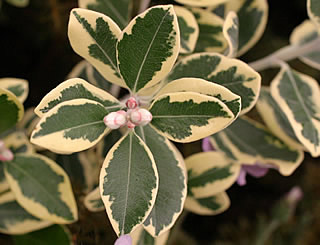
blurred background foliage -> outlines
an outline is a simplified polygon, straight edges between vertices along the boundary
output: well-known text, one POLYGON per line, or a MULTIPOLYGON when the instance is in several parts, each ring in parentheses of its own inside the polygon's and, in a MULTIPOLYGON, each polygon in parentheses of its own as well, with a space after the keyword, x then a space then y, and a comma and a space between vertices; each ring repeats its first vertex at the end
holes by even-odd
MULTIPOLYGON (((272 235, 267 237, 265 244, 298 245, 316 245, 320 242, 320 162, 306 154, 304 161, 292 176, 284 178, 275 171, 270 171, 267 176, 260 179, 249 178, 246 186, 240 187, 235 184, 228 192, 231 199, 231 207, 221 215, 207 217, 184 213, 178 222, 179 227, 174 229, 172 236, 172 244, 208 244, 227 245, 258 244, 257 240, 268 228, 274 217, 272 213, 275 208, 279 207, 279 201, 292 187, 297 185, 302 188, 304 195, 294 215, 273 230, 272 235)), ((77 0, 30 0, 29 6, 25 8, 17 8, 3 1, 0 13, 0 32, 1 62, 0 77, 14 77, 28 79, 30 88, 29 96, 25 104, 26 108, 37 105, 43 96, 63 81, 69 71, 82 59, 71 50, 67 36, 67 26, 70 9, 77 7, 77 0)), ((262 38, 255 47, 240 59, 249 62, 263 57, 288 44, 288 40, 291 32, 294 28, 307 18, 306 7, 306 1, 302 0, 281 1, 277 0, 269 0, 269 18, 266 30, 262 38)), ((82 204, 82 200, 79 200, 80 221, 70 226, 76 244, 111 244, 116 238, 104 212, 96 213, 89 213, 82 204)), ((289 63, 292 67, 310 75, 320 82, 320 73, 295 59, 289 63)), ((200 151, 200 142, 189 144, 177 145, 185 157, 200 151)), ((278 70, 266 70, 261 73, 264 85, 268 85, 278 70)), ((0 244, 11 244, 8 236, 0 235, 0 244)), ((154 0, 152 4, 160 4, 173 3, 173 1, 154 0)), ((249 115, 257 119, 257 114, 254 109, 249 115)), ((134 13, 140 1, 134 0, 134 13)))

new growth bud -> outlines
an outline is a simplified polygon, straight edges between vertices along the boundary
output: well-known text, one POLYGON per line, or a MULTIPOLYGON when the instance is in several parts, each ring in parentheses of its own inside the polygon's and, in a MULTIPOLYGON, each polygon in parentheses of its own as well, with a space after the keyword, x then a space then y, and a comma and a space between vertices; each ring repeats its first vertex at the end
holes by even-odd
POLYGON ((8 149, 5 146, 3 141, 0 141, 0 161, 9 161, 13 160, 14 156, 12 152, 8 149))
POLYGON ((112 112, 108 114, 108 115, 104 117, 104 122, 106 126, 112 129, 117 129, 123 126, 127 123, 126 112, 122 110, 120 110, 116 112, 112 112))
POLYGON ((138 102, 137 101, 134 97, 131 97, 127 100, 126 105, 128 109, 134 109, 138 106, 138 102))
POLYGON ((141 109, 137 109, 131 112, 130 117, 130 121, 136 125, 144 126, 145 125, 149 123, 152 119, 152 115, 148 110, 139 108, 141 109))

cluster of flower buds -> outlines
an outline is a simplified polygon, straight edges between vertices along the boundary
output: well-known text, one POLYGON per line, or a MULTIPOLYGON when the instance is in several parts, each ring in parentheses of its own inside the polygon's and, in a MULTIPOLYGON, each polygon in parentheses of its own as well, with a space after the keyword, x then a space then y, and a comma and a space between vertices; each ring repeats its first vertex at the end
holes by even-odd
POLYGON ((127 111, 121 110, 114 112, 109 113, 109 114, 104 117, 104 121, 105 125, 112 129, 117 129, 121 127, 126 125, 129 128, 133 128, 136 126, 144 126, 149 123, 152 119, 152 115, 148 110, 141 108, 139 108, 139 105, 137 101, 134 97, 131 97, 127 100, 126 105, 128 110, 127 111))
POLYGON ((0 140, 0 161, 9 161, 13 160, 14 156, 12 152, 8 149, 5 146, 4 142, 0 140))

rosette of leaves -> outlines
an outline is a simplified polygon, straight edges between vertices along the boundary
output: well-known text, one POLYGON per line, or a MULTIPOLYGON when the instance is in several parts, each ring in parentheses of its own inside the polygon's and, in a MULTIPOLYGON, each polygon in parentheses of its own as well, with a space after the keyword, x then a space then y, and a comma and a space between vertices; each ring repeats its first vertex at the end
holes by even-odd
POLYGON ((22 119, 24 111, 22 103, 26 98, 28 91, 28 85, 27 81, 20 79, 8 78, 0 79, 0 109, 6 116, 0 118, 0 135, 1 147, 0 154, 1 155, 0 166, 0 232, 7 234, 23 234, 41 229, 49 226, 53 224, 67 224, 77 221, 77 208, 68 176, 65 172, 57 163, 42 155, 37 154, 24 133, 15 129, 16 123, 22 119), (4 154, 9 152, 9 158, 4 154))
MULTIPOLYGON (((224 82, 228 78, 236 80, 235 84, 230 85, 236 89, 238 85, 246 91, 251 91, 252 97, 246 105, 246 111, 255 101, 256 94, 260 86, 260 76, 245 64, 237 60, 224 57, 214 53, 199 54, 191 58, 195 60, 199 59, 204 62, 205 67, 196 66, 183 68, 175 66, 169 80, 167 77, 177 58, 180 48, 180 37, 177 17, 171 4, 151 8, 134 18, 122 32, 112 19, 100 13, 84 9, 75 9, 71 11, 68 34, 72 48, 96 68, 106 80, 129 90, 131 98, 135 98, 139 108, 147 109, 152 115, 152 121, 146 126, 136 124, 128 129, 124 123, 124 135, 111 148, 105 157, 100 176, 100 194, 114 229, 118 235, 129 233, 142 224, 152 236, 159 236, 172 226, 182 210, 187 191, 186 184, 187 177, 183 159, 169 139, 176 142, 192 142, 217 132, 228 126, 241 112, 241 97, 229 90, 224 82), (179 73, 199 70, 197 76, 178 77, 179 73)), ((31 136, 32 142, 55 152, 69 154, 87 149, 98 143, 102 138, 110 133, 111 129, 104 124, 104 117, 113 112, 124 111, 130 123, 131 109, 125 101, 119 101, 108 93, 77 77, 66 81, 46 95, 34 111, 42 118, 31 136)))

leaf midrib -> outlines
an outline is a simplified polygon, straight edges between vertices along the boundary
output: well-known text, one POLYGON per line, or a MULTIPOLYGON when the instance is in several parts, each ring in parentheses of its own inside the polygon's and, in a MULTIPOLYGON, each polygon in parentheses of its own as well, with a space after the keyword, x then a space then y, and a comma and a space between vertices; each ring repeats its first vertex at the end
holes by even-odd
POLYGON ((127 184, 126 188, 125 203, 123 215, 123 221, 122 226, 121 235, 125 234, 124 227, 126 219, 126 212, 128 204, 129 188, 130 179, 131 169, 131 165, 132 159, 131 161, 132 155, 132 133, 129 133, 129 150, 128 165, 128 169, 127 184))
POLYGON ((134 85, 133 90, 134 94, 136 92, 137 84, 141 74, 142 70, 143 67, 145 62, 146 62, 147 57, 149 54, 151 48, 154 42, 154 40, 157 35, 164 20, 169 13, 169 8, 166 13, 163 17, 153 37, 148 47, 147 52, 146 52, 141 65, 138 72, 134 85))
MULTIPOLYGON (((256 151, 256 149, 252 147, 245 142, 243 141, 236 135, 230 130, 229 129, 225 129, 226 131, 225 135, 226 134, 228 138, 232 138, 241 145, 247 149, 248 149, 253 152, 258 156, 260 155, 258 151, 256 151)), ((250 155, 252 154, 246 152, 245 154, 250 155)))
MULTIPOLYGON (((50 194, 43 186, 40 182, 37 182, 37 179, 36 179, 32 177, 34 176, 30 175, 21 168, 17 166, 18 165, 13 163, 15 162, 12 162, 9 164, 17 170, 21 172, 19 173, 25 174, 25 176, 29 177, 31 181, 39 186, 43 191, 52 201, 58 205, 56 206, 60 206, 58 201, 52 196, 50 194)), ((40 202, 35 201, 28 197, 23 194, 22 194, 25 198, 29 199, 36 203, 40 203, 41 205, 42 206, 47 210, 50 215, 52 215, 46 207, 40 202)), ((18 183, 20 183, 16 180, 15 180, 13 176, 9 173, 8 174, 18 183)), ((53 214, 58 216, 59 217, 63 217, 55 213, 53 214)), ((63 202, 68 206, 67 202, 66 204, 61 198, 62 203, 63 202)), ((21 189, 21 194, 22 192, 20 185, 19 186, 20 191, 21 189)), ((57 186, 59 186, 64 183, 61 183, 57 186)), ((64 217, 62 218, 66 219, 68 218, 64 217)), ((64 176, 63 176, 64 178, 66 177, 64 176)), ((50 167, 51 169, 51 166, 50 167)))
MULTIPOLYGON (((284 71, 287 72, 290 82, 295 92, 299 102, 301 105, 305 114, 307 117, 308 120, 312 125, 313 123, 311 118, 313 118, 310 114, 308 109, 305 104, 298 90, 297 85, 294 78, 292 73, 291 70, 287 69, 284 71)), ((313 134, 313 142, 316 142, 317 136, 318 134, 314 128, 314 127, 312 128, 313 134)), ((315 146, 314 149, 316 152, 316 144, 314 143, 315 146)))

